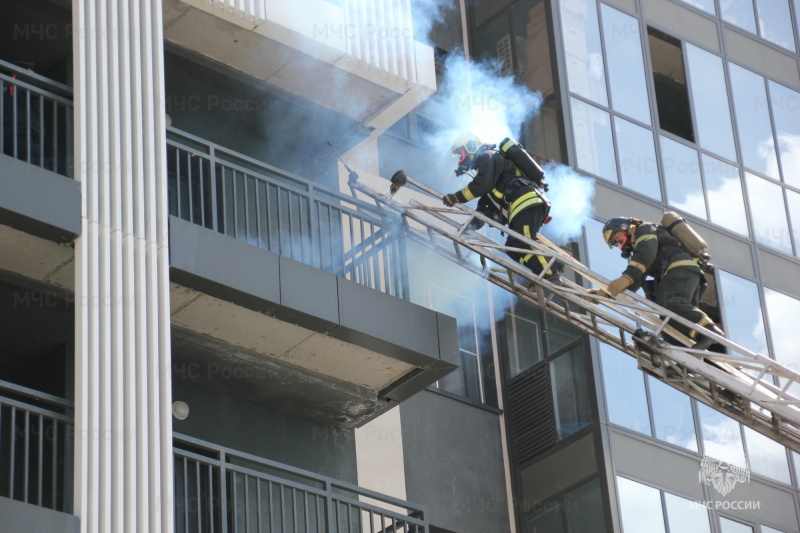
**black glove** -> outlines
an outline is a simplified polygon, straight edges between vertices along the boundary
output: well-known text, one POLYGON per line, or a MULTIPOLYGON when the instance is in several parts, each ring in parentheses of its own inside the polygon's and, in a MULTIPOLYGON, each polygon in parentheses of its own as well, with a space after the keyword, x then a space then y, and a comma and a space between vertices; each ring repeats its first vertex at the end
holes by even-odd
POLYGON ((444 205, 448 207, 451 207, 456 204, 460 203, 456 194, 454 193, 450 193, 452 194, 447 194, 444 196, 442 200, 444 205))

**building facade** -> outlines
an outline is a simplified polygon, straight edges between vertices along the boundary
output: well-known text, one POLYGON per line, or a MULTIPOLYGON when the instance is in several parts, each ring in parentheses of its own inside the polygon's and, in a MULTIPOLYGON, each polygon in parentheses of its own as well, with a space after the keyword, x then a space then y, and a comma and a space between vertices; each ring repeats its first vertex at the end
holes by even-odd
MULTIPOLYGON (((441 112, 450 57, 465 56, 475 65, 493 60, 493 73, 542 95, 539 113, 520 125, 519 138, 536 157, 569 166, 594 183, 593 212, 570 250, 594 271, 613 279, 625 266, 600 240, 602 221, 618 215, 657 221, 666 209, 679 210, 708 241, 716 271, 703 302, 733 341, 796 368, 800 358, 793 331, 800 308, 800 188, 795 168, 800 132, 800 3, 795 0, 542 0, 448 2, 334 1, 270 2, 13 0, 0 27, 0 87, 3 97, 0 173, 0 285, 4 329, 0 373, 0 512, 11 531, 256 531, 607 532, 800 533, 800 456, 640 371, 632 359, 537 308, 513 301, 413 238, 391 216, 349 189, 351 174, 383 190, 399 167, 449 193, 453 165, 430 140, 448 127, 441 112), (723 462, 736 477, 725 486, 702 477, 707 458, 723 462)), ((473 98, 457 100, 464 115, 505 103, 473 98)), ((404 189, 397 198, 426 201, 404 189)))

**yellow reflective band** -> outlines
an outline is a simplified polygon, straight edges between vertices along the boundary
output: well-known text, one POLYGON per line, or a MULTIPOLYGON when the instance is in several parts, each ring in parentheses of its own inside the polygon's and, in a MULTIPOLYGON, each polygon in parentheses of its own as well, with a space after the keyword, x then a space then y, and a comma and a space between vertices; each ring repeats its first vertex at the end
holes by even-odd
MULTIPOLYGON (((544 257, 546 256, 538 255, 539 260, 542 265, 543 269, 547 267, 548 261, 549 260, 544 257)), ((552 270, 551 269, 547 269, 546 273, 547 275, 551 275, 552 274, 552 270)))
POLYGON ((515 141, 509 139, 507 142, 500 146, 500 151, 502 152, 506 152, 507 150, 515 145, 515 141))
POLYGON ((636 261, 630 261, 629 266, 631 266, 639 270, 643 273, 647 272, 647 267, 643 264, 636 261))
POLYGON ((475 198, 474 194, 473 194, 469 188, 469 186, 465 186, 461 191, 461 192, 465 198, 466 203, 467 202, 475 198))
POLYGON ((653 239, 657 239, 657 236, 654 234, 647 234, 637 238, 633 245, 634 247, 638 245, 642 242, 646 240, 653 239))
POLYGON ((713 324, 713 320, 707 317, 703 317, 699 321, 695 322, 699 325, 704 327, 704 326, 708 325, 713 324))
POLYGON ((519 262, 522 264, 526 264, 529 259, 535 255, 533 254, 529 254, 525 256, 521 258, 520 258, 519 262))
POLYGON ((528 238, 531 238, 530 230, 530 226, 528 225, 524 225, 523 228, 523 235, 528 238))
POLYGON ((684 266, 697 266, 697 259, 693 259, 691 260, 681 260, 670 263, 667 269, 667 272, 674 268, 684 266))
POLYGON ((494 196, 499 199, 502 199, 504 194, 496 189, 494 189, 491 191, 494 196))
POLYGON ((543 202, 542 198, 534 191, 525 194, 512 203, 510 207, 509 222, 521 211, 532 205, 539 204, 543 202))

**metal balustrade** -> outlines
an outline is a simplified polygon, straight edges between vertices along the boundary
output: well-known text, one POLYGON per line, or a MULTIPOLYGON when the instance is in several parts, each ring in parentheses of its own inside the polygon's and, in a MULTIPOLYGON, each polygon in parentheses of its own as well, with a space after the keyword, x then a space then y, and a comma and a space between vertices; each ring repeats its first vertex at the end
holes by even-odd
POLYGON ((169 186, 169 213, 183 219, 403 299, 408 299, 408 280, 406 268, 405 233, 394 231, 382 210, 335 191, 317 186, 308 181, 266 164, 173 128, 168 128, 167 162, 169 186))
POLYGON ((72 404, 66 400, 0 380, 0 496, 63 512, 72 512, 72 463, 73 429, 72 404))
POLYGON ((427 533, 428 527, 424 509, 413 504, 326 477, 182 435, 174 434, 175 508, 175 533, 255 533, 270 532, 293 533, 343 533, 360 532, 427 533))
POLYGON ((73 127, 73 108, 71 88, 4 61, 0 61, 0 94, 2 98, 0 109, 0 146, 4 154, 68 177, 73 177, 72 131, 73 127))

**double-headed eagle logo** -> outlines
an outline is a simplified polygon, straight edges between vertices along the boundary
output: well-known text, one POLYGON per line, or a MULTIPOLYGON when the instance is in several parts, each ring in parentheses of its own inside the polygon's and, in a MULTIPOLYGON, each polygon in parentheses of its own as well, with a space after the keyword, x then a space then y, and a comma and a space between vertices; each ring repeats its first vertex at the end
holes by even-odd
POLYGON ((733 490, 737 483, 749 483, 750 473, 747 463, 742 467, 710 457, 704 456, 701 462, 699 474, 700 482, 713 486, 724 497, 733 490))

